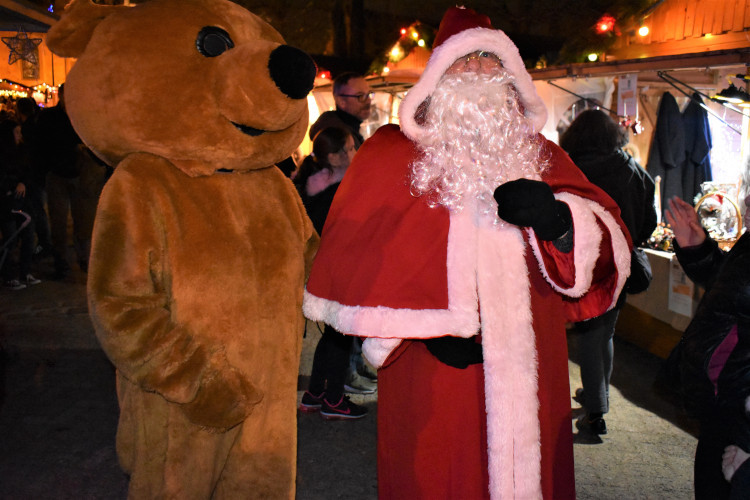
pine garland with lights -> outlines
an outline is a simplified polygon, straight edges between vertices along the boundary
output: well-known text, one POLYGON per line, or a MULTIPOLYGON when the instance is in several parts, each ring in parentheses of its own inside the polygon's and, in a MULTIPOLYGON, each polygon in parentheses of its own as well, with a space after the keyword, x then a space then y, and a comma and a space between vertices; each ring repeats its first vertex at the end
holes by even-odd
POLYGON ((388 63, 397 63, 405 58, 417 47, 431 49, 435 34, 435 30, 431 27, 418 21, 416 21, 409 26, 400 30, 400 37, 392 47, 373 61, 368 72, 374 74, 381 74, 388 63))
POLYGON ((608 50, 622 34, 621 30, 630 24, 632 20, 641 17, 664 0, 616 0, 603 7, 593 6, 588 9, 581 9, 581 15, 582 23, 588 23, 588 29, 579 29, 581 25, 570 29, 570 36, 561 49, 558 58, 557 64, 590 62, 589 54, 596 54, 594 61, 599 60, 602 54, 606 54, 608 50))

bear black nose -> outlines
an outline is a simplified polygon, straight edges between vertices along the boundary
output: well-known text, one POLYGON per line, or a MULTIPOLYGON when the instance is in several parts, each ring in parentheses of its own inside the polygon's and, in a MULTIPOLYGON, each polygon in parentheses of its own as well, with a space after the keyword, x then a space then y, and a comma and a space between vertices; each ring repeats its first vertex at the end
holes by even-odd
POLYGON ((312 90, 316 74, 316 66, 314 62, 305 52, 287 45, 281 45, 271 52, 268 65, 271 77, 281 91, 292 99, 302 99, 312 90))

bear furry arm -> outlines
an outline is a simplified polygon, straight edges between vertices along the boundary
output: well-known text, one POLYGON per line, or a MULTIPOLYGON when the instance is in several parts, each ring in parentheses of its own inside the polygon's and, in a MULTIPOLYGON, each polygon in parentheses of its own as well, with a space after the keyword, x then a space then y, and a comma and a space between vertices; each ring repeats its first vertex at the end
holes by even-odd
MULTIPOLYGON (((146 179, 128 170, 127 160, 119 165, 103 191, 97 212, 88 281, 89 308, 98 338, 105 352, 121 374, 144 390, 158 393, 170 402, 179 404, 189 419, 197 425, 225 430, 243 421, 262 396, 228 361, 221 344, 198 335, 187 326, 175 321, 177 307, 171 294, 171 271, 168 262, 162 187, 158 178, 146 179)), ((165 164, 150 164, 149 169, 164 169, 165 164)), ((142 174, 148 169, 134 169, 142 174)))

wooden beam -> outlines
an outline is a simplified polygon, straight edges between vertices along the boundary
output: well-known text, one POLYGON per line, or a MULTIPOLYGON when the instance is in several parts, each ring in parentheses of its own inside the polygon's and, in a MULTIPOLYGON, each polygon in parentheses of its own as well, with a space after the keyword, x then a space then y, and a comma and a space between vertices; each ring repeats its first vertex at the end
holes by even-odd
POLYGON ((7 9, 41 23, 50 26, 58 20, 60 16, 43 11, 29 3, 12 0, 0 0, 0 6, 7 9))
POLYGON ((651 71, 695 68, 695 69, 746 64, 750 64, 750 48, 742 50, 722 51, 711 53, 685 54, 599 63, 582 63, 548 67, 544 69, 532 69, 528 70, 533 80, 546 80, 575 77, 607 76, 645 71, 651 71))

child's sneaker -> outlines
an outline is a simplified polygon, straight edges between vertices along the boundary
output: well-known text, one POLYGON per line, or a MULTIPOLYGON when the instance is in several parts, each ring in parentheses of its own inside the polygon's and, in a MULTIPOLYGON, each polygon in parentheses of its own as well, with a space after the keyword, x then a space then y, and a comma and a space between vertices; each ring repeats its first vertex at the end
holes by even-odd
POLYGON ((32 275, 31 274, 27 274, 25 279, 26 283, 26 285, 33 286, 31 285, 36 285, 41 283, 41 280, 36 278, 32 275))
POLYGON ((18 280, 9 280, 4 282, 4 287, 9 289, 15 291, 21 290, 26 288, 26 285, 22 283, 18 280))
POLYGON ((376 393, 377 387, 377 383, 362 376, 355 372, 353 372, 348 376, 344 386, 344 392, 352 394, 362 394, 367 395, 376 393))
POLYGON ((330 403, 324 397, 320 411, 322 417, 327 420, 334 420, 357 419, 364 417, 368 413, 367 409, 350 401, 348 396, 343 396, 335 405, 330 403))
POLYGON ((298 408, 301 411, 307 413, 314 413, 320 410, 324 396, 324 393, 322 393, 318 396, 314 396, 313 394, 306 390, 302 397, 301 402, 298 408))

